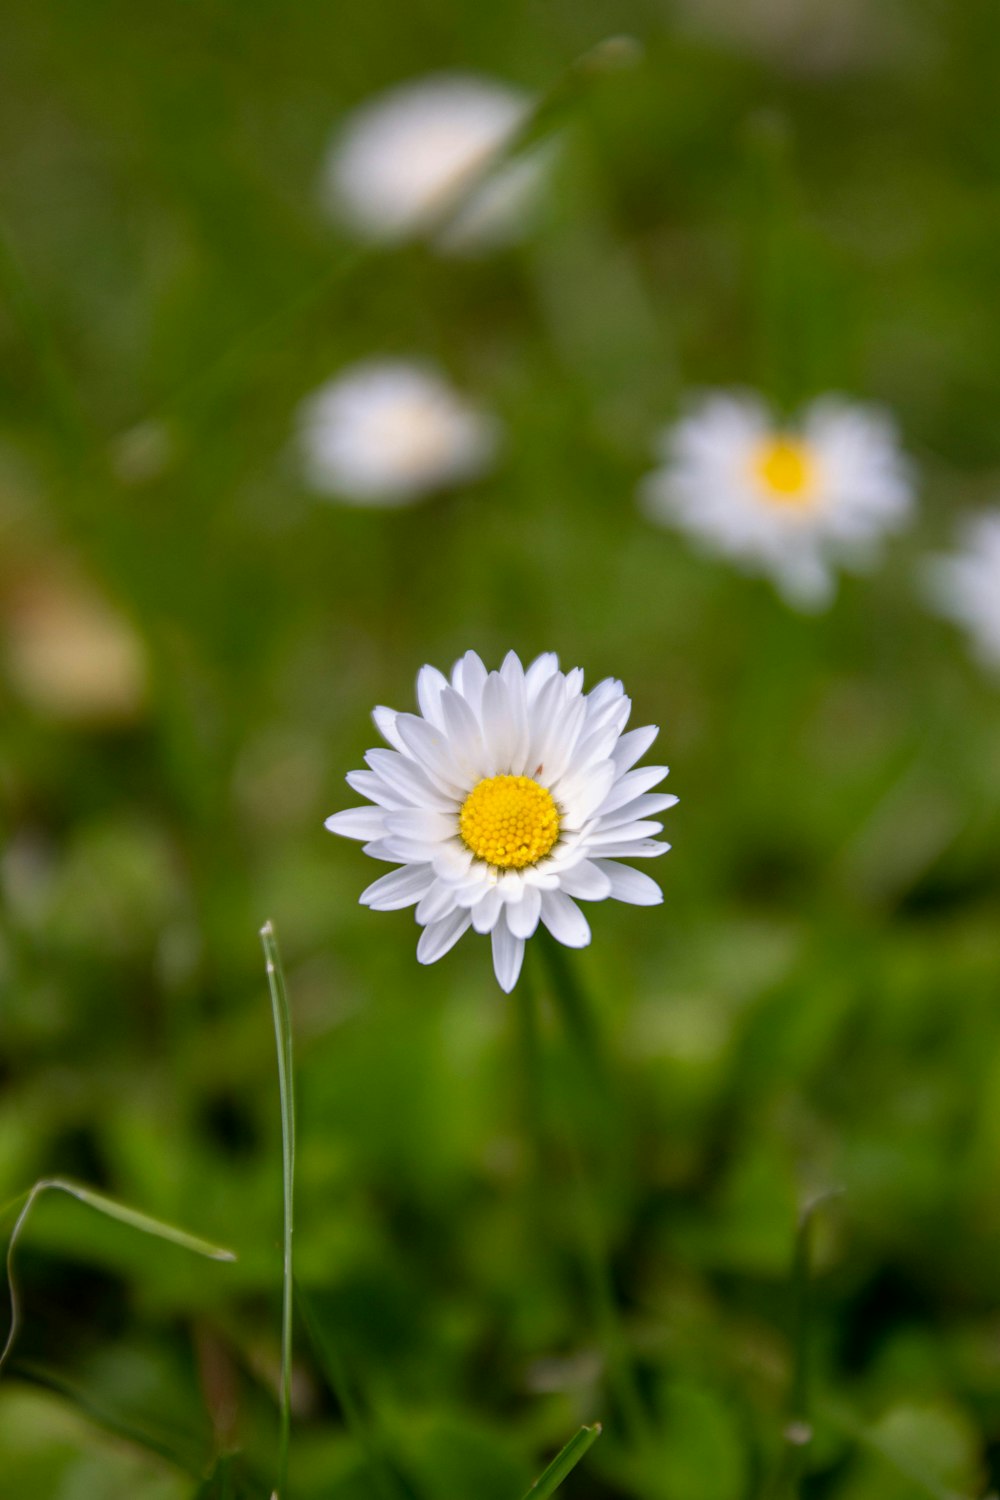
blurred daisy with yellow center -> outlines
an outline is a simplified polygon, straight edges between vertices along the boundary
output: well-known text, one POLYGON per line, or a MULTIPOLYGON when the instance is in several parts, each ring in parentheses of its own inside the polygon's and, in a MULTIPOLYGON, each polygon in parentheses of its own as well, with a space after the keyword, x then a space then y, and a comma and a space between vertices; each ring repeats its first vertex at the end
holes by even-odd
POLYGON ((777 505, 809 505, 815 494, 816 462, 808 445, 800 440, 783 434, 765 440, 753 453, 751 461, 751 472, 765 500, 777 505))
POLYGON ((663 830, 657 816, 677 802, 674 796, 652 791, 668 773, 665 766, 636 767, 659 731, 652 726, 625 732, 631 705, 619 681, 607 679, 585 694, 582 670, 562 672, 554 654, 543 654, 525 669, 515 652, 508 653, 499 671, 490 671, 471 650, 456 663, 448 679, 433 666, 422 667, 417 679, 418 715, 377 708, 374 720, 389 747, 368 752, 366 770, 350 773, 347 783, 373 804, 334 814, 325 824, 331 831, 363 841, 366 853, 400 867, 369 885, 360 901, 381 911, 411 906, 422 929, 416 956, 427 964, 446 954, 468 928, 491 935, 495 975, 506 992, 517 982, 526 941, 541 923, 564 945, 581 948, 590 942, 590 928, 577 902, 613 898, 642 906, 662 902, 662 893, 651 877, 618 861, 656 857, 670 848, 655 837, 663 830))
POLYGON ((832 598, 836 567, 862 568, 872 562, 883 535, 905 525, 914 504, 911 469, 901 453, 892 420, 876 409, 829 395, 808 404, 794 425, 780 424, 762 400, 751 394, 708 395, 660 438, 661 467, 645 478, 640 495, 645 511, 656 521, 688 532, 705 550, 721 554, 745 570, 769 575, 789 604, 802 609, 822 608, 832 598))

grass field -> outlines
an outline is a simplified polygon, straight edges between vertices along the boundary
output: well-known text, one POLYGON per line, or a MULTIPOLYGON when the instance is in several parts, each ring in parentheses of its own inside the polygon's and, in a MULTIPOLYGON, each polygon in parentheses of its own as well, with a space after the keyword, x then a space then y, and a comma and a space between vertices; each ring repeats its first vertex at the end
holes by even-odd
POLYGON ((516 1500, 583 1423, 604 1429, 558 1491, 568 1500, 980 1500, 1000 1485, 1000 694, 957 630, 924 607, 922 559, 952 546, 960 518, 1000 498, 996 276, 1000 216, 999 17, 992 3, 646 0, 364 0, 189 4, 9 0, 0 50, 0 593, 4 733, 0 737, 0 1196, 5 1237, 32 1182, 63 1177, 237 1253, 217 1264, 53 1192, 36 1201, 16 1247, 21 1326, 0 1382, 0 1500, 326 1500, 516 1500), (374 743, 373 706, 412 710, 419 666, 449 667, 470 647, 497 668, 508 649, 621 679, 671 771, 663 906, 592 905, 593 945, 577 953, 531 938, 521 984, 501 994, 484 937, 468 936, 438 965, 418 966, 412 912, 373 913, 357 900, 379 869, 322 821, 358 800, 343 781, 374 743), (891 410, 917 477, 917 518, 869 575, 843 577, 831 608, 812 615, 644 517, 634 499, 661 428, 704 388, 751 388, 791 407, 832 389, 891 410), (323 214, 317 184, 328 141, 347 111, 396 82, 454 68, 510 81, 544 101, 534 125, 557 153, 537 223, 521 243, 476 257, 446 257, 421 242, 365 248, 323 214), (429 359, 504 426, 491 472, 403 509, 343 505, 309 492, 294 441, 299 403, 344 366, 375 355, 429 359), (290 996, 297 1082, 296 1281, 289 1480, 281 1487, 282 1133, 272 1020, 258 930, 271 918, 280 937, 290 996))

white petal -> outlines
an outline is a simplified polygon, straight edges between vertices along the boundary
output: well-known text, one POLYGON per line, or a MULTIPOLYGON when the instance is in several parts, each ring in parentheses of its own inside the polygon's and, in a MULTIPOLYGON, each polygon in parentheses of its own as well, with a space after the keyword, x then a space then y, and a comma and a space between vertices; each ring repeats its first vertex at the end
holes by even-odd
POLYGON ((447 738, 453 762, 459 769, 463 782, 471 785, 481 778, 487 768, 482 736, 479 721, 466 699, 451 687, 447 687, 442 695, 441 704, 444 732, 447 738))
POLYGON ((452 685, 466 700, 474 712, 478 713, 483 689, 487 675, 485 665, 475 651, 469 650, 455 665, 452 672, 452 685))
POLYGON ((434 877, 433 883, 416 908, 415 918, 420 925, 425 926, 437 921, 455 909, 454 894, 449 886, 434 877))
POLYGON ((541 891, 533 884, 524 884, 521 899, 508 905, 506 909, 506 922, 515 937, 523 940, 531 937, 537 927, 541 910, 541 891))
POLYGON ((663 895, 659 886, 648 876, 638 870, 606 860, 596 862, 600 868, 609 878, 612 898, 626 903, 651 906, 663 903, 663 895))
POLYGON ((404 747, 396 729, 397 711, 383 706, 377 706, 372 713, 372 717, 378 730, 385 740, 396 750, 404 753, 404 747))
POLYGON ((549 652, 542 654, 531 663, 525 674, 526 695, 529 703, 534 703, 544 683, 553 675, 558 672, 559 661, 556 653, 549 652))
MULTIPOLYGON (((414 864, 419 863, 430 864, 435 860, 439 849, 445 846, 434 841, 416 838, 409 838, 394 834, 387 834, 385 838, 379 841, 379 845, 385 851, 383 856, 398 863, 414 864)), ((602 848, 596 851, 603 854, 602 848)))
POLYGON ((567 828, 578 828, 596 813, 609 796, 615 774, 612 761, 607 760, 578 773, 572 769, 551 789, 565 813, 564 822, 567 828))
POLYGON ((348 773, 345 778, 349 786, 359 794, 382 807, 392 811, 409 805, 407 799, 400 793, 388 785, 371 770, 360 770, 348 773))
POLYGON ((421 934, 417 948, 417 960, 423 964, 430 964, 437 961, 451 949, 471 924, 468 911, 455 911, 441 919, 426 926, 421 934))
POLYGON ((560 875, 559 888, 568 895, 581 899, 592 900, 603 900, 613 893, 611 882, 603 867, 592 861, 585 859, 560 875))
POLYGON ((389 850, 389 842, 385 839, 378 839, 365 844, 362 851, 371 858, 397 864, 419 863, 427 861, 412 861, 399 857, 396 853, 389 850))
POLYGON ((395 725, 406 748, 432 779, 455 796, 462 796, 463 780, 455 764, 448 741, 443 733, 419 716, 408 714, 398 714, 395 725))
POLYGON ((359 899, 360 904, 368 906, 375 910, 397 910, 416 904, 430 889, 434 878, 429 866, 409 866, 392 872, 379 878, 365 889, 359 899))
POLYGON ((669 809, 676 805, 679 799, 674 794, 649 794, 641 796, 610 814, 601 814, 598 821, 599 830, 604 833, 613 828, 619 830, 622 826, 646 819, 669 809))
POLYGON ((599 811, 602 816, 623 806, 637 797, 647 792, 667 776, 669 768, 662 766, 649 766, 637 769, 621 776, 609 792, 599 811))
POLYGON ((660 857, 672 848, 669 843, 655 841, 651 839, 631 840, 627 839, 619 843, 606 843, 593 850, 594 855, 602 860, 622 858, 627 859, 660 857))
POLYGON ((618 679, 607 678, 600 681, 587 696, 589 710, 593 713, 624 697, 623 684, 618 679))
POLYGON ((389 836, 435 844, 454 837, 456 833, 456 816, 430 810, 411 808, 383 814, 385 831, 389 836))
POLYGON ((326 829, 345 837, 366 841, 381 838, 385 831, 385 812, 372 806, 341 811, 327 818, 324 825, 326 829))
POLYGON ((442 729, 443 725, 439 707, 441 694, 448 681, 438 669, 430 665, 425 665, 419 671, 417 677, 417 699, 421 712, 425 718, 437 727, 442 729))
POLYGON ((519 774, 526 748, 526 725, 524 713, 518 714, 514 697, 505 680, 497 673, 490 673, 484 687, 481 706, 483 737, 489 753, 488 770, 493 774, 512 773, 519 774))
POLYGON ((588 846, 596 853, 603 854, 602 844, 606 842, 622 843, 630 839, 640 840, 662 832, 663 825, 657 821, 642 820, 610 827, 605 830, 600 824, 596 831, 588 836, 588 846))
POLYGON ((524 774, 524 765, 528 750, 527 692, 524 669, 516 653, 512 651, 505 657, 500 674, 507 688, 509 702, 510 724, 508 733, 507 760, 513 774, 524 774))
POLYGON ((587 946, 591 940, 589 924, 574 901, 560 891, 552 891, 542 894, 541 919, 556 940, 568 947, 579 948, 587 946))
POLYGON ((492 949, 495 974, 501 987, 506 993, 510 993, 516 983, 522 965, 524 949, 524 941, 511 933, 505 921, 501 919, 497 922, 492 931, 492 949))
POLYGON ((436 848, 433 861, 435 873, 438 877, 450 883, 464 879, 468 874, 473 862, 472 851, 458 838, 436 848))
POLYGON ((395 751, 377 748, 366 752, 365 760, 381 781, 405 797, 405 805, 444 810, 456 806, 456 798, 445 793, 430 777, 418 763, 406 755, 395 751))
POLYGON ((647 726, 629 731, 622 735, 612 753, 612 758, 619 773, 624 773, 642 757, 651 746, 659 732, 657 726, 647 726))
POLYGON ((477 933, 484 934, 492 930, 501 914, 503 903, 500 893, 494 885, 488 889, 479 899, 476 905, 472 909, 472 926, 477 933))

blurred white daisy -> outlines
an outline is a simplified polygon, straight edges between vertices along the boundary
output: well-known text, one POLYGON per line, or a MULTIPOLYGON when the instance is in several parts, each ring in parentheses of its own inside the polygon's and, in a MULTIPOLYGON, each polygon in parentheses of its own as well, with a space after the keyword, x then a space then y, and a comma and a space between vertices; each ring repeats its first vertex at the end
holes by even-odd
POLYGON ((809 403, 794 426, 778 423, 763 401, 751 394, 709 394, 691 413, 665 432, 660 442, 663 466, 647 477, 640 492, 644 508, 653 519, 688 531, 708 550, 724 555, 746 570, 769 575, 789 603, 801 609, 819 609, 833 597, 835 565, 860 568, 872 561, 882 535, 905 524, 913 504, 913 488, 909 465, 901 453, 892 420, 881 411, 830 395, 809 403))
POLYGON ((659 904, 663 893, 650 877, 618 861, 659 856, 670 846, 655 840, 663 825, 655 819, 678 799, 651 791, 668 772, 662 765, 633 769, 659 732, 652 726, 624 732, 631 707, 620 682, 608 678, 584 695, 582 669, 561 672, 555 654, 540 655, 526 670, 515 653, 508 654, 499 672, 489 672, 472 650, 457 662, 449 680, 433 666, 422 667, 417 679, 418 715, 377 708, 373 719, 391 749, 374 749, 365 757, 369 769, 348 774, 348 784, 375 805, 335 813, 325 824, 330 831, 364 841, 366 854, 402 867, 380 878, 363 892, 360 902, 381 911, 413 906, 423 931, 416 950, 419 961, 430 964, 446 954, 468 928, 491 934, 494 968, 501 987, 509 993, 519 976, 525 943, 541 921, 558 941, 570 947, 586 947, 592 934, 576 900, 615 899, 641 905, 659 904))
POLYGON ((332 142, 323 172, 323 197, 332 214, 348 223, 359 235, 374 241, 397 241, 428 232, 439 249, 461 254, 512 241, 522 234, 543 191, 552 158, 551 144, 531 148, 505 163, 500 158, 526 122, 533 106, 530 97, 502 83, 472 75, 440 74, 399 86, 357 108, 332 142))
POLYGON ((476 478, 489 469, 496 455, 500 436, 500 423, 461 397, 430 365, 402 360, 371 360, 353 366, 305 400, 299 410, 299 441, 307 483, 317 492, 364 505, 400 505, 413 502, 436 490, 476 478))
POLYGON ((1000 507, 966 521, 960 550, 951 555, 933 559, 928 570, 928 590, 931 601, 938 612, 964 626, 970 635, 975 653, 984 664, 995 670, 1000 668, 1000 507))

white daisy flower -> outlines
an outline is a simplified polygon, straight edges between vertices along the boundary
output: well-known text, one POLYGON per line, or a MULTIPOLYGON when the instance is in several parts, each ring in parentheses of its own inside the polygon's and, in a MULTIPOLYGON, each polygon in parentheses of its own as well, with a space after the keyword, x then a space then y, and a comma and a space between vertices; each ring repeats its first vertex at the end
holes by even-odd
POLYGON ((952 555, 931 560, 928 581, 931 601, 938 612, 965 627, 971 637, 975 654, 988 668, 1000 669, 1000 507, 966 521, 961 550, 952 555))
POLYGON ((390 506, 411 503, 436 490, 480 477, 491 466, 499 447, 500 423, 460 396, 430 365, 398 360, 369 360, 350 368, 304 401, 299 412, 299 442, 307 484, 319 493, 360 504, 390 506))
POLYGON ((747 570, 769 575, 789 603, 801 609, 821 608, 833 597, 835 564, 861 568, 871 561, 883 534, 904 525, 912 508, 913 488, 909 465, 900 451, 892 419, 879 410, 829 395, 811 402, 792 427, 777 422, 763 401, 750 394, 712 394, 661 437, 662 467, 646 478, 640 500, 651 518, 690 532, 708 551, 719 552, 747 570))
POLYGON ((620 682, 608 678, 584 695, 582 669, 563 674, 553 653, 540 656, 526 669, 511 651, 498 672, 490 672, 471 650, 455 664, 450 681, 436 668, 425 665, 417 676, 418 715, 377 707, 373 719, 391 749, 374 749, 365 757, 369 769, 348 774, 348 784, 375 805, 337 813, 325 822, 329 830, 364 842, 366 854, 402 867, 377 880, 362 893, 361 902, 381 911, 413 906, 422 931, 416 957, 425 964, 444 956, 468 928, 491 934, 494 968, 501 988, 509 993, 519 976, 525 943, 541 921, 558 941, 570 947, 586 947, 592 934, 576 900, 615 899, 641 905, 659 904, 663 893, 650 877, 618 861, 661 856, 670 846, 655 840, 663 825, 655 819, 678 799, 651 791, 668 772, 662 765, 633 769, 659 732, 654 726, 624 732, 631 706, 620 682))
POLYGON ((512 241, 522 234, 534 205, 540 199, 553 154, 549 144, 533 148, 504 163, 500 158, 527 121, 533 105, 530 97, 504 84, 472 75, 441 74, 401 85, 357 108, 333 141, 323 171, 323 196, 331 212, 368 240, 388 243, 429 232, 438 249, 461 254, 512 241))

